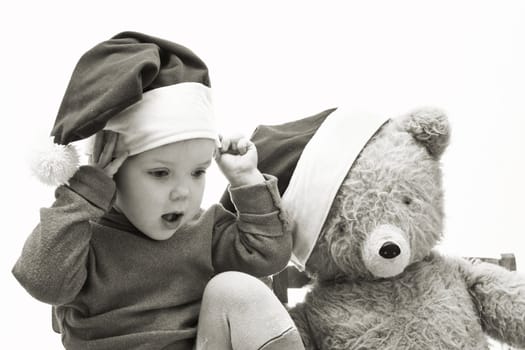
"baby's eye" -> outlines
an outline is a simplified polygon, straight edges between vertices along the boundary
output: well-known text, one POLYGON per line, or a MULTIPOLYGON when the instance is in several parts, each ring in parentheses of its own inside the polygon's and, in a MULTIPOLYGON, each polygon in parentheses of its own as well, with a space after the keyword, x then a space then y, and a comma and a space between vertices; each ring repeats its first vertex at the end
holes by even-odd
POLYGON ((198 178, 202 177, 206 174, 206 170, 204 169, 200 169, 195 171, 192 173, 192 176, 198 178))
POLYGON ((407 196, 403 196, 402 201, 404 204, 409 205, 412 203, 412 199, 411 198, 407 196))
POLYGON ((164 177, 169 175, 169 171, 166 169, 157 169, 153 170, 147 171, 149 172, 147 173, 154 177, 159 178, 164 177))

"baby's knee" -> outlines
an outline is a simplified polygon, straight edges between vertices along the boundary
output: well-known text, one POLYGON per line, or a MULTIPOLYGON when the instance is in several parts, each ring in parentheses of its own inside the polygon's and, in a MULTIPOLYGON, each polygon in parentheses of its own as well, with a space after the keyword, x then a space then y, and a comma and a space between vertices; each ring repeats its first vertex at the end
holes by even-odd
POLYGON ((258 300, 262 297, 267 296, 272 294, 271 290, 262 282, 258 279, 245 273, 232 271, 228 271, 219 274, 213 277, 208 283, 204 291, 203 300, 208 302, 219 303, 225 306, 231 303, 235 303, 237 305, 244 303, 252 303, 258 300))

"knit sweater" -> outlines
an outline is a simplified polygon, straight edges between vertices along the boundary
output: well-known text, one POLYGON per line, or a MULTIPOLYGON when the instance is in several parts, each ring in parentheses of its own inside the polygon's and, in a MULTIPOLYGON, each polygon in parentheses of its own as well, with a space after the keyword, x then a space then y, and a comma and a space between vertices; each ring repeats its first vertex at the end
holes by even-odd
POLYGON ((33 297, 53 305, 56 330, 61 333, 64 346, 68 349, 191 349, 194 343, 202 294, 207 283, 218 271, 237 270, 257 276, 268 275, 279 271, 286 265, 291 253, 291 235, 284 230, 276 177, 266 176, 263 184, 229 189, 239 214, 235 215, 219 205, 213 206, 179 229, 170 239, 163 241, 152 240, 140 232, 122 215, 111 208, 116 191, 114 182, 99 169, 86 166, 80 168, 68 185, 58 187, 55 194, 56 199, 52 207, 40 209, 40 222, 26 241, 21 255, 13 269, 14 276, 33 297))

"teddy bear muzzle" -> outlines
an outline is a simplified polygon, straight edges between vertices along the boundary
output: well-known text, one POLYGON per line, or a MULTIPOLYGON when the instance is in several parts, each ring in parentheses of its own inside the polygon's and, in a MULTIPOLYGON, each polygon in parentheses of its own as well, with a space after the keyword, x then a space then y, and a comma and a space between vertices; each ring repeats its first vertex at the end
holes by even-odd
POLYGON ((391 225, 380 225, 373 230, 369 235, 362 248, 362 253, 363 261, 367 269, 374 277, 381 278, 386 278, 395 276, 403 272, 410 262, 411 251, 407 236, 402 230, 395 226, 391 225))

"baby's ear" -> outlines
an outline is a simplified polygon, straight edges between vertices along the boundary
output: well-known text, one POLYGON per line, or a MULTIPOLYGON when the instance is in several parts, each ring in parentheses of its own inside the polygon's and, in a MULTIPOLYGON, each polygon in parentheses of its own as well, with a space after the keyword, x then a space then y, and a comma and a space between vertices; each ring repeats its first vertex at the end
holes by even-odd
POLYGON ((426 147, 430 155, 438 159, 440 158, 449 143, 450 133, 450 126, 447 117, 443 111, 433 108, 421 108, 410 113, 403 118, 403 123, 406 131, 412 134, 415 139, 426 147))

